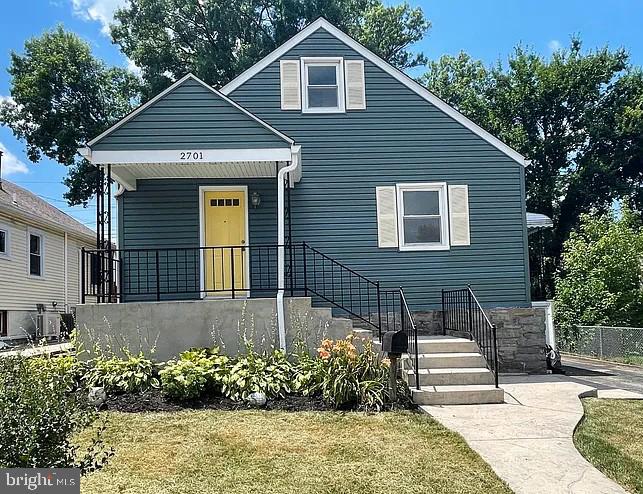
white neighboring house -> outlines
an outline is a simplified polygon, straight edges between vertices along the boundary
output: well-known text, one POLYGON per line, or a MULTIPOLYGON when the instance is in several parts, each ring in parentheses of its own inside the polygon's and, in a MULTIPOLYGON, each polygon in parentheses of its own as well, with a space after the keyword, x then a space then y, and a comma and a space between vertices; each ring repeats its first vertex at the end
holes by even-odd
POLYGON ((27 190, 3 179, 0 186, 0 339, 13 339, 36 335, 55 336, 61 313, 69 313, 79 302, 79 264, 81 247, 94 248, 96 244, 95 233, 73 218, 27 190), (43 304, 45 316, 38 316, 37 304, 43 304))

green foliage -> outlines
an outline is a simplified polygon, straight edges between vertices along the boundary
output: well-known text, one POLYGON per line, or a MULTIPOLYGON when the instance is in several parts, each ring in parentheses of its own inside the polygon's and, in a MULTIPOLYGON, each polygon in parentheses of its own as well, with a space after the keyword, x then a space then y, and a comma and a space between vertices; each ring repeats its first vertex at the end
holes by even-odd
POLYGON ((135 355, 125 351, 125 359, 114 356, 107 357, 100 355, 90 361, 89 368, 83 379, 89 386, 103 386, 107 393, 131 393, 144 392, 151 388, 158 388, 160 384, 157 375, 156 365, 141 352, 135 355))
POLYGON ((87 369, 86 364, 78 359, 75 355, 62 355, 60 356, 48 356, 34 357, 27 360, 26 363, 33 372, 38 372, 58 378, 63 382, 68 391, 74 391, 82 387, 82 379, 87 369))
POLYGON ((259 354, 250 348, 246 354, 236 359, 229 372, 224 378, 222 390, 223 394, 233 400, 245 400, 252 392, 263 392, 267 398, 282 398, 291 393, 294 374, 293 366, 288 360, 285 353, 277 350, 266 354, 259 354))
POLYGON ((114 452, 106 447, 101 439, 105 424, 95 430, 88 450, 83 451, 71 441, 74 435, 94 422, 97 417, 96 412, 87 404, 85 390, 70 393, 67 380, 57 371, 74 369, 67 360, 56 360, 40 367, 30 360, 19 357, 0 358, 0 454, 0 467, 9 468, 57 467, 62 468, 80 468, 82 473, 90 472, 102 467, 114 452))
MULTIPOLYGON (((321 381, 320 387, 324 401, 338 409, 356 406, 366 410, 379 410, 390 400, 388 387, 389 371, 390 362, 379 358, 378 354, 372 349, 372 343, 367 340, 363 341, 363 350, 358 352, 352 341, 352 336, 345 339, 336 341, 324 340, 319 350, 321 381)), ((408 388, 401 383, 399 387, 402 391, 402 396, 408 395, 408 388)))
POLYGON ((571 234, 564 247, 561 270, 556 279, 555 317, 561 343, 564 348, 574 349, 574 344, 582 337, 577 327, 582 325, 643 326, 643 230, 640 217, 624 207, 619 218, 614 215, 583 215, 580 228, 571 234))
POLYGON ((545 214, 554 220, 554 230, 550 243, 545 245, 544 257, 555 260, 548 263, 545 279, 550 280, 560 258, 563 242, 579 223, 580 214, 594 208, 606 212, 617 199, 627 200, 639 210, 643 209, 643 177, 640 173, 643 163, 643 77, 640 69, 631 67, 627 51, 604 48, 593 51, 583 51, 580 39, 573 38, 568 48, 556 51, 548 59, 519 45, 505 64, 499 62, 489 68, 464 53, 454 57, 445 56, 430 64, 421 82, 443 99, 525 156, 532 163, 526 168, 527 210, 545 214))
POLYGON ((123 53, 140 67, 148 96, 155 94, 169 85, 171 81, 189 72, 194 73, 208 83, 216 87, 224 85, 293 36, 304 26, 322 16, 352 35, 380 56, 402 69, 424 64, 424 55, 411 53, 408 46, 422 39, 430 27, 420 8, 411 8, 406 3, 396 6, 387 6, 379 0, 331 0, 320 2, 305 0, 238 0, 201 2, 196 0, 133 0, 116 12, 115 23, 111 28, 112 37, 123 53))
POLYGON ((164 394, 173 400, 188 401, 197 399, 207 392, 214 394, 220 393, 225 377, 229 373, 228 364, 229 360, 227 356, 219 355, 217 347, 212 349, 195 349, 184 352, 180 355, 178 360, 172 360, 166 363, 160 372, 161 388, 164 394))
POLYGON ((95 182, 95 169, 78 155, 77 150, 131 110, 139 89, 137 79, 125 69, 107 66, 101 61, 92 56, 90 46, 76 34, 68 32, 59 27, 26 41, 23 55, 12 51, 9 72, 11 79, 11 99, 0 103, 0 122, 10 128, 16 137, 26 142, 28 159, 36 163, 44 156, 70 167, 70 174, 66 182, 69 188, 66 197, 71 204, 86 203, 93 194, 92 186, 95 182))

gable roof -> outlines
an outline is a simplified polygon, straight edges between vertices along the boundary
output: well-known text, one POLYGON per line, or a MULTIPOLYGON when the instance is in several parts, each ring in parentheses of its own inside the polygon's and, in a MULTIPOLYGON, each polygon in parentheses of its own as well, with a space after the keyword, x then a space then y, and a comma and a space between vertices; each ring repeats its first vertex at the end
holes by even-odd
POLYGON ((27 222, 31 220, 43 222, 55 228, 81 237, 92 243, 95 239, 95 232, 84 225, 75 219, 33 193, 13 183, 3 179, 0 189, 0 211, 6 212, 9 215, 14 215, 20 217, 27 222))
POLYGON ((290 145, 294 144, 294 140, 287 136, 241 106, 194 75, 189 73, 152 98, 148 101, 137 108, 99 135, 88 142, 86 146, 90 148, 94 145, 98 143, 161 99, 188 80, 193 80, 227 103, 241 112, 290 145))
POLYGON ((469 119, 449 105, 416 81, 375 54, 325 19, 320 18, 310 24, 286 42, 220 89, 221 93, 228 95, 255 75, 286 54, 294 47, 320 29, 325 30, 378 67, 399 81, 427 101, 511 158, 526 167, 528 160, 522 155, 469 119))

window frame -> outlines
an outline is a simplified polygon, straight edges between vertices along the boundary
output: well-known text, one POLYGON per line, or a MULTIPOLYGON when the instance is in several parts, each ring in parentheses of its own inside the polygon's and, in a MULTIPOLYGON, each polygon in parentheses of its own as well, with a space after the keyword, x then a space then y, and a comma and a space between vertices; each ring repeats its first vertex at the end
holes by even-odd
MULTIPOLYGON (((320 114, 329 113, 345 113, 345 92, 344 69, 344 62, 343 57, 302 57, 300 61, 301 69, 301 93, 302 113, 320 114), (308 66, 334 66, 336 71, 336 76, 338 103, 338 107, 309 107, 308 94, 308 66)), ((312 86, 315 87, 330 87, 328 86, 312 86)))
POLYGON ((5 232, 5 250, 0 252, 0 259, 10 259, 11 255, 11 231, 8 224, 4 223, 5 222, 0 222, 0 231, 5 232))
POLYGON ((26 262, 27 274, 30 278, 40 279, 44 279, 45 275, 45 233, 42 231, 30 228, 28 228, 26 234, 27 234, 26 243, 27 258, 26 262), (40 274, 38 275, 31 273, 31 254, 32 256, 30 245, 31 236, 36 236, 40 238, 40 274))
POLYGON ((423 251, 450 250, 449 221, 447 182, 430 182, 428 183, 406 183, 396 184, 397 207, 398 223, 398 247, 400 251, 423 251), (439 212, 440 222, 441 242, 421 243, 405 243, 404 238, 404 219, 412 217, 434 216, 436 215, 404 215, 404 192, 409 191, 439 192, 439 212))

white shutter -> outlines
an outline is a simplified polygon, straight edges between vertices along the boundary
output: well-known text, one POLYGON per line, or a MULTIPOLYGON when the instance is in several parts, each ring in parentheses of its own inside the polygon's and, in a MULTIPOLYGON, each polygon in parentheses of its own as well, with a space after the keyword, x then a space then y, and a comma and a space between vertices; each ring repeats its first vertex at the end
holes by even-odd
POLYGON ((468 185, 448 185, 448 191, 450 226, 450 237, 452 246, 466 246, 470 245, 469 206, 468 199, 468 185))
POLYGON ((345 60, 345 74, 346 96, 346 109, 351 110, 355 110, 366 109, 365 89, 364 66, 364 60, 345 60))
POLYGON ((396 200, 396 190, 395 186, 382 186, 376 188, 377 217, 378 225, 378 246, 384 248, 398 246, 397 217, 396 200))
POLYGON ((281 110, 297 110, 301 109, 300 78, 299 60, 280 60, 281 100, 281 110))

